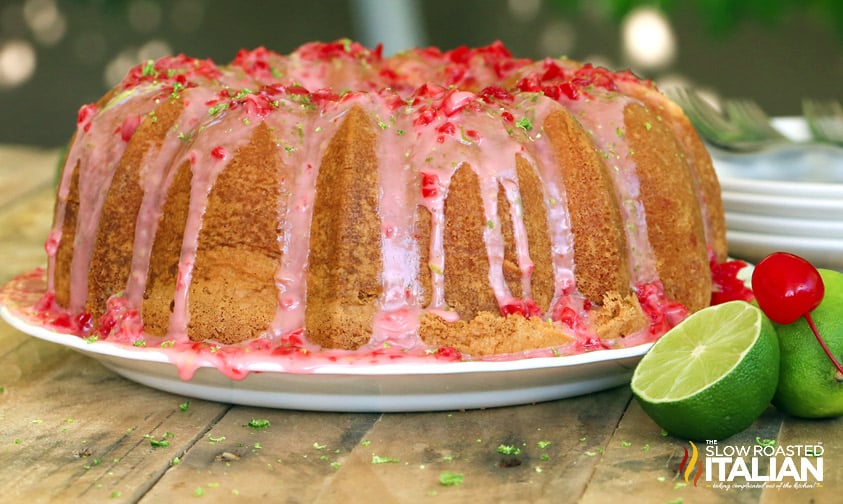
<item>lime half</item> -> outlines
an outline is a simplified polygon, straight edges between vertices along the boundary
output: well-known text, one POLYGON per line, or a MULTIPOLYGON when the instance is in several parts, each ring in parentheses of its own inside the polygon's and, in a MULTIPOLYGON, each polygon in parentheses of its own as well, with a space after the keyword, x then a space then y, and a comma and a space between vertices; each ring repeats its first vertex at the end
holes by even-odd
POLYGON ((777 386, 779 371, 779 347, 775 329, 760 309, 743 301, 733 301, 703 309, 693 314, 661 337, 641 360, 632 377, 631 388, 642 408, 655 422, 672 435, 697 440, 713 440, 726 438, 749 427, 769 405, 777 386))

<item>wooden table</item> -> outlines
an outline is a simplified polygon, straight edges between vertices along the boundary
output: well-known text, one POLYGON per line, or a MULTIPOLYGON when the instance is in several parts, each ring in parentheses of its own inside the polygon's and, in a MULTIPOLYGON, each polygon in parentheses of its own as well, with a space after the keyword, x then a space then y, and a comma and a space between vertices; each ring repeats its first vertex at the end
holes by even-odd
MULTIPOLYGON (((775 439, 779 447, 822 444, 823 475, 821 485, 812 477, 805 488, 786 488, 792 478, 754 488, 725 488, 716 473, 709 482, 707 473, 694 485, 695 470, 687 481, 679 468, 688 442, 665 434, 643 413, 626 386, 584 396, 544 403, 482 410, 390 414, 326 413, 265 409, 230 405, 173 395, 136 384, 113 373, 94 360, 60 346, 33 338, 1 323, 0 336, 0 500, 7 502, 71 501, 158 502, 186 501, 267 502, 616 502, 840 502, 843 494, 843 420, 809 421, 788 418, 771 408, 747 431, 720 443, 720 447, 754 446, 759 441, 775 439), (269 420, 267 429, 249 427, 251 419, 269 420), (461 475, 460 483, 446 485, 448 475, 461 475)), ((0 149, 0 283, 45 263, 43 245, 51 220, 56 152, 7 147, 0 149)))

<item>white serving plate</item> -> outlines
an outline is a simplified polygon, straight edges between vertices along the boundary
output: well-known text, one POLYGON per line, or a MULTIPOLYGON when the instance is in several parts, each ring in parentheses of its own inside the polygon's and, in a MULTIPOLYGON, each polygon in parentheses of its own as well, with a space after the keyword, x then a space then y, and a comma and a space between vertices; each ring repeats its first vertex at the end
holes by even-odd
POLYGON ((781 251, 789 252, 803 257, 818 267, 834 269, 843 271, 843 239, 831 239, 811 237, 800 237, 772 234, 761 234, 728 229, 727 236, 730 256, 756 263, 772 252, 781 251))
POLYGON ((726 212, 733 212, 760 215, 821 220, 843 221, 843 199, 830 199, 803 197, 791 197, 785 196, 722 191, 723 206, 726 212))
POLYGON ((802 237, 832 239, 843 239, 843 220, 825 220, 803 219, 764 215, 749 214, 731 211, 726 213, 726 221, 728 229, 738 231, 760 234, 791 236, 796 239, 802 237))
MULTIPOLYGON (((264 407, 322 411, 364 412, 425 411, 483 408, 540 402, 590 393, 628 383, 635 366, 652 344, 647 344, 626 348, 594 351, 571 356, 547 357, 494 361, 468 361, 446 362, 430 359, 423 362, 378 364, 365 366, 336 363, 317 364, 303 370, 300 363, 290 367, 284 356, 273 356, 271 360, 248 363, 246 377, 239 380, 230 379, 213 366, 200 366, 189 380, 182 380, 166 348, 141 348, 105 341, 88 342, 80 337, 55 332, 33 321, 14 303, 0 304, 0 316, 17 329, 36 338, 63 346, 89 356, 120 375, 144 385, 176 394, 220 402, 264 407)), ((3 287, 7 299, 16 297, 14 281, 3 287)))
POLYGON ((719 174, 719 179, 722 190, 733 193, 740 193, 783 196, 788 197, 816 198, 838 200, 843 199, 843 183, 821 183, 798 181, 787 181, 739 178, 735 178, 719 174))

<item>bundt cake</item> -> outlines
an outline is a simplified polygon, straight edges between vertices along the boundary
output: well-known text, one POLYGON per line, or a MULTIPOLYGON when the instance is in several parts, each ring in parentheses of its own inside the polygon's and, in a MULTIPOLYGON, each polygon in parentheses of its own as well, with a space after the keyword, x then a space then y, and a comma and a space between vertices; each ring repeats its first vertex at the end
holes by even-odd
POLYGON ((726 260, 725 228, 718 184, 708 154, 683 113, 646 80, 565 59, 530 60, 514 58, 500 42, 478 49, 414 49, 389 57, 346 40, 329 43, 308 43, 285 57, 262 48, 240 52, 227 67, 179 55, 141 64, 99 101, 81 108, 58 187, 53 227, 48 239, 47 304, 72 316, 77 333, 136 342, 212 342, 223 346, 258 340, 318 349, 443 349, 473 358, 545 349, 559 355, 652 341, 685 316, 710 304, 712 293, 711 265, 726 260))

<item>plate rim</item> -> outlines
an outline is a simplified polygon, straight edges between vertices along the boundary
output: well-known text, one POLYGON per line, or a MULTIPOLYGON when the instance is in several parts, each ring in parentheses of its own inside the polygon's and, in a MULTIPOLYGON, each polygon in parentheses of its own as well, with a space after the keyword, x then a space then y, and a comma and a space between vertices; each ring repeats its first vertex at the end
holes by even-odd
POLYGON ((755 214, 732 211, 725 211, 728 230, 776 236, 791 236, 795 238, 821 238, 816 233, 825 233, 824 239, 843 239, 843 220, 823 220, 787 217, 783 216, 763 214, 755 214), (782 229, 788 230, 782 234, 782 229))
POLYGON ((830 183, 789 181, 746 178, 729 177, 718 173, 718 179, 722 190, 737 194, 765 195, 770 196, 785 196, 794 197, 794 188, 798 188, 797 197, 817 199, 819 196, 823 199, 835 199, 843 197, 843 183, 828 182, 830 183))
POLYGON ((742 243, 746 243, 750 241, 755 244, 764 245, 777 245, 786 242, 792 242, 798 248, 804 249, 806 246, 817 247, 832 250, 836 252, 843 252, 843 239, 837 239, 807 236, 785 235, 766 233, 759 233, 748 231, 727 229, 727 238, 730 244, 736 240, 742 243))
POLYGON ((799 197, 782 197, 778 195, 762 193, 747 193, 735 192, 727 190, 721 190, 721 197, 725 206, 732 203, 758 205, 793 208, 797 208, 805 210, 843 210, 843 200, 839 199, 813 198, 801 196, 799 197))

